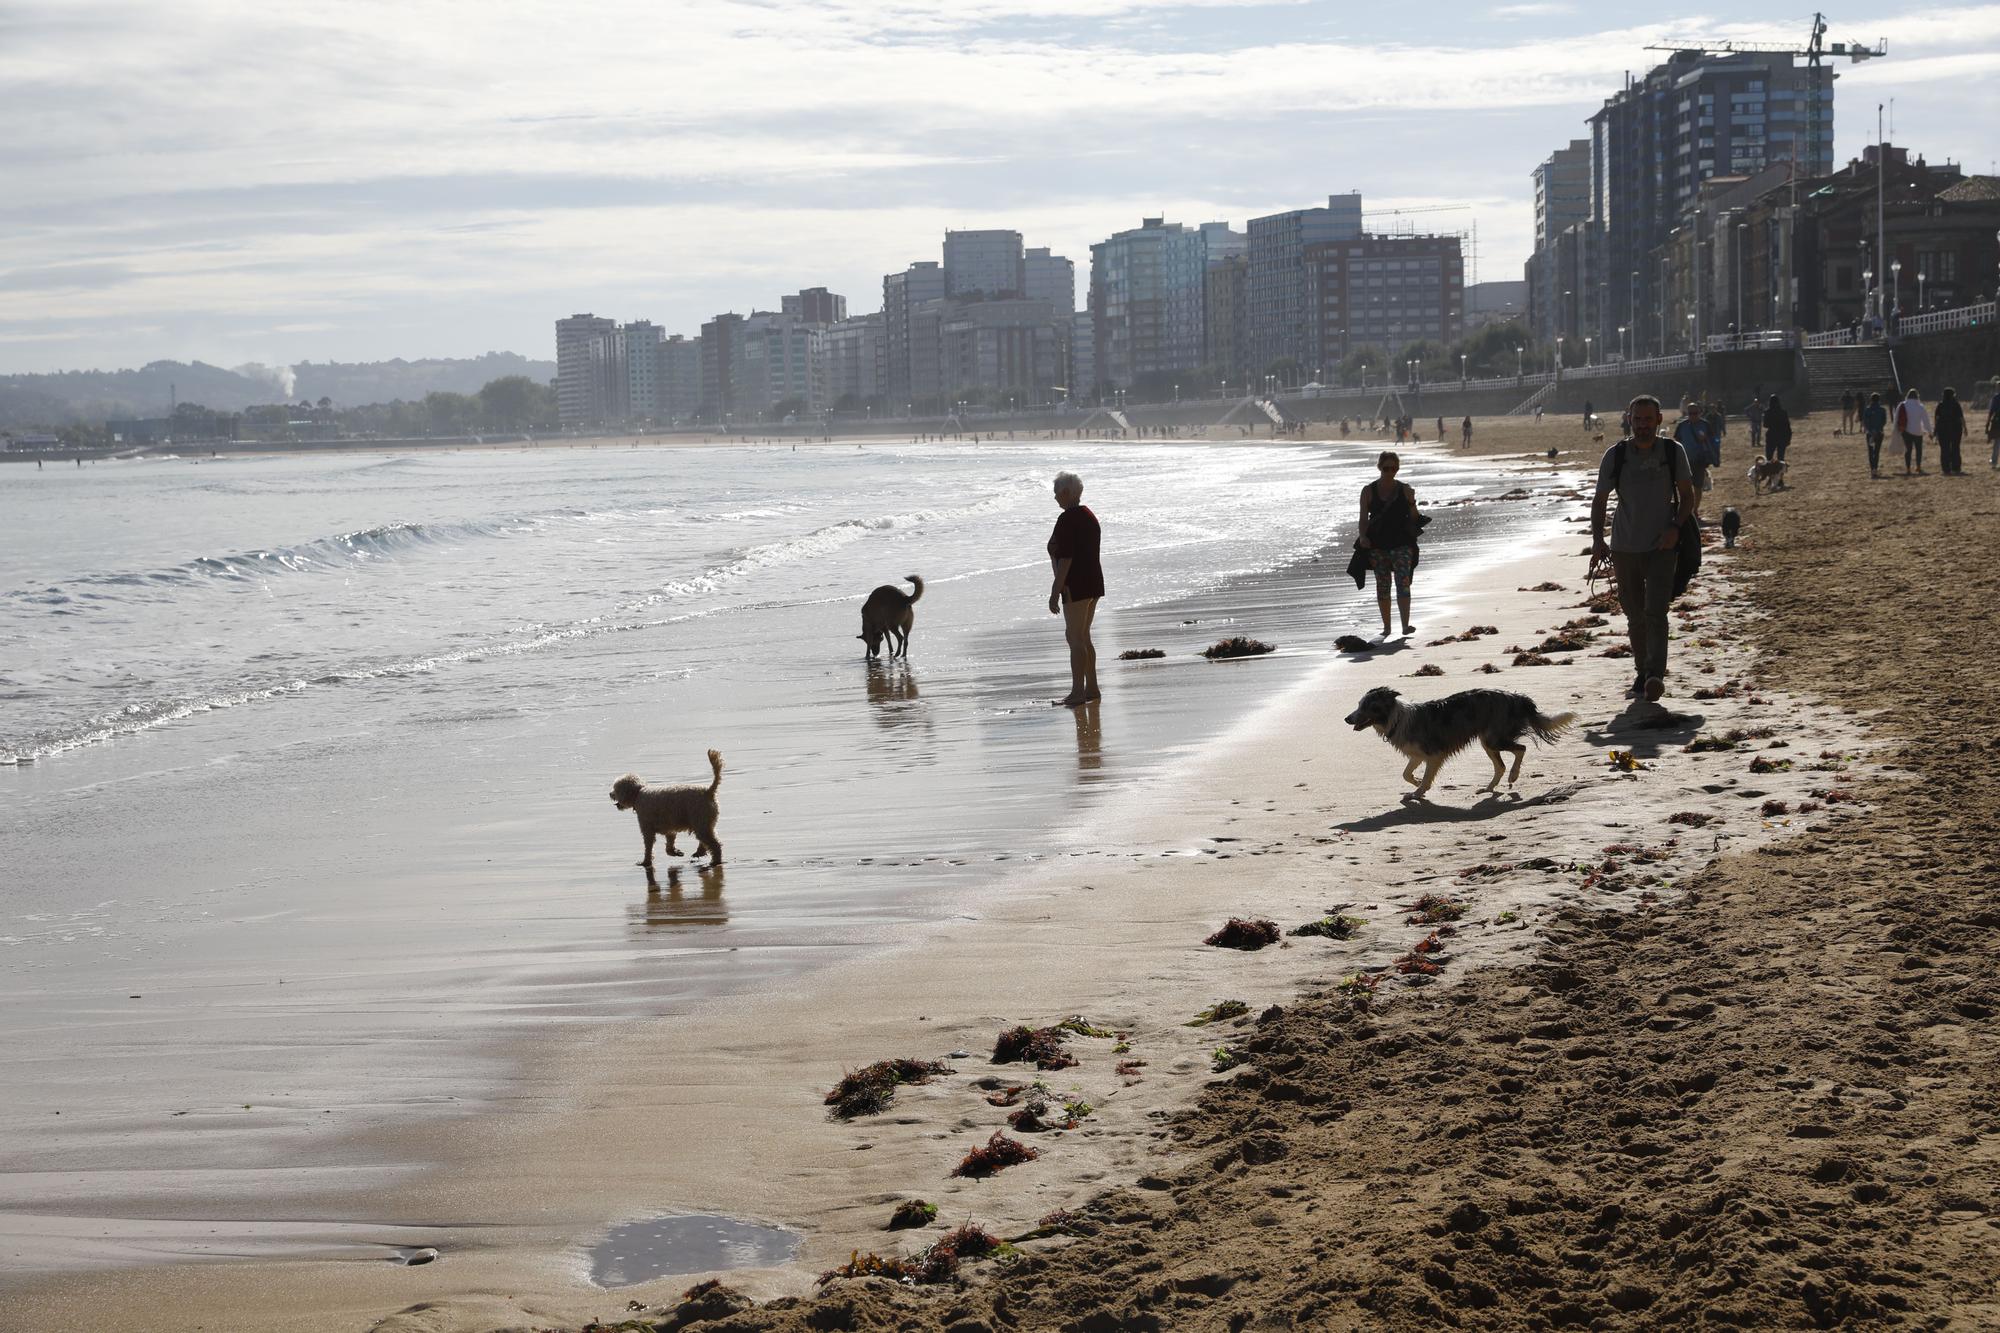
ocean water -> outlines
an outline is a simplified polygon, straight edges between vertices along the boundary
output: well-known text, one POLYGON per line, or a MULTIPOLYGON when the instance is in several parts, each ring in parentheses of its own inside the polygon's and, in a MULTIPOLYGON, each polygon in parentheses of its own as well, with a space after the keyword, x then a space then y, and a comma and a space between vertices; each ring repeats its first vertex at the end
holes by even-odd
MULTIPOLYGON (((1373 445, 1064 443, 580 449, 143 461, 0 474, 0 1002, 9 1014, 0 1146, 34 1163, 0 1199, 9 1205, 86 1162, 105 1197, 170 1210, 174 1172, 300 1157, 300 1127, 336 1111, 343 1127, 450 1112, 505 1094, 509 1034, 669 1013, 795 977, 1088 835, 1094 801, 1216 737, 1273 689, 1325 664, 1335 634, 1374 630, 1374 606, 1343 575, 1373 445), (1104 529, 1108 595, 1097 624, 1106 703, 1088 716, 1048 705, 1068 687, 1060 623, 1046 612, 1052 475, 1076 469, 1104 529), (705 782, 707 748, 723 752, 722 874, 661 857, 659 887, 647 887, 634 818, 606 798, 613 777, 705 782), (926 578, 908 663, 866 662, 857 635, 861 599, 910 572, 926 578), (1283 652, 1257 664, 1208 665, 1197 649, 1235 632, 1277 641, 1283 652), (1132 647, 1165 648, 1160 662, 1116 663, 1132 647)), ((1418 588, 1423 590, 1506 544, 1521 506, 1437 507, 1418 588)), ((1472 461, 1411 458, 1404 472, 1431 504, 1504 491, 1514 481, 1472 461)))

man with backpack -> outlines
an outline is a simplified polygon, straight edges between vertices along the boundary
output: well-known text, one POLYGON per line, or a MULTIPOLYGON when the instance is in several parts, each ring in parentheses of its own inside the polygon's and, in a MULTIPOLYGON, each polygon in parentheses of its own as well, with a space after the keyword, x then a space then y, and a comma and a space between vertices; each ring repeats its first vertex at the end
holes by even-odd
POLYGON ((1924 437, 1932 431, 1932 423, 1928 412, 1921 400, 1917 388, 1908 389, 1905 399, 1898 403, 1895 416, 1896 426, 1902 440, 1905 456, 1905 475, 1911 475, 1913 460, 1915 475, 1924 475, 1922 466, 1924 437))
POLYGON ((1608 559, 1614 573, 1619 600, 1626 614, 1635 675, 1631 693, 1656 702, 1663 694, 1667 659, 1669 606, 1685 585, 1681 570, 1699 560, 1699 531, 1694 527, 1697 499, 1688 458, 1678 441, 1658 435, 1664 416, 1659 399, 1643 394, 1631 400, 1631 435, 1608 448, 1601 462, 1591 514, 1593 567, 1608 559), (1608 499, 1614 490, 1619 498, 1608 543, 1605 534, 1608 499))

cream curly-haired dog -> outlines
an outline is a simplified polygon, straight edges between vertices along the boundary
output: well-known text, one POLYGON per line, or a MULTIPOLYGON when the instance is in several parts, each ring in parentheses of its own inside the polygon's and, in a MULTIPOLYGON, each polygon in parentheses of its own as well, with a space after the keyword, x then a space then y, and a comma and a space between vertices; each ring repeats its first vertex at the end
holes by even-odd
POLYGON ((717 794, 723 770, 722 758, 716 749, 706 752, 714 775, 709 787, 685 786, 663 787, 646 785, 633 773, 615 780, 609 796, 619 810, 635 810, 644 842, 645 853, 640 865, 653 869, 653 845, 656 834, 665 836, 667 854, 680 855, 674 836, 683 831, 693 833, 716 867, 722 864, 722 848, 714 832, 719 813, 717 794))

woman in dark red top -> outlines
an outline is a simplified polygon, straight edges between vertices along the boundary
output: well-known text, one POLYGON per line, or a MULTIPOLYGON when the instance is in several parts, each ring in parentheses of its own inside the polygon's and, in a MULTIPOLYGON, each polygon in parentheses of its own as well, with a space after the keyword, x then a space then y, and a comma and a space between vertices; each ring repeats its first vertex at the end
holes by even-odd
POLYGON ((1097 605, 1105 590, 1099 555, 1101 531, 1094 514, 1080 503, 1084 484, 1077 475, 1065 471, 1054 478, 1054 497, 1062 509, 1047 547, 1055 573, 1049 601, 1050 613, 1063 615, 1072 675, 1071 692, 1059 702, 1061 706, 1074 707, 1099 698, 1095 650, 1089 634, 1097 605))

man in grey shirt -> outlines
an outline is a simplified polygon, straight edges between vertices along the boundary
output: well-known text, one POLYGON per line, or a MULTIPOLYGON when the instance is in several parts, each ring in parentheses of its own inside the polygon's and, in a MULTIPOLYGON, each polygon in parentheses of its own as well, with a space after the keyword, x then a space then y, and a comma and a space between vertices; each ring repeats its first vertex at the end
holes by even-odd
POLYGON ((1689 462, 1679 442, 1658 435, 1663 416, 1659 399, 1643 394, 1630 402, 1631 436, 1608 449, 1601 462, 1591 514, 1593 564, 1608 557, 1613 565, 1619 600, 1625 612, 1636 677, 1631 693, 1655 702, 1663 695, 1668 643, 1668 609, 1673 596, 1682 524, 1695 513, 1696 499, 1689 462), (1608 545, 1605 538, 1607 500, 1614 490, 1619 498, 1608 545))

